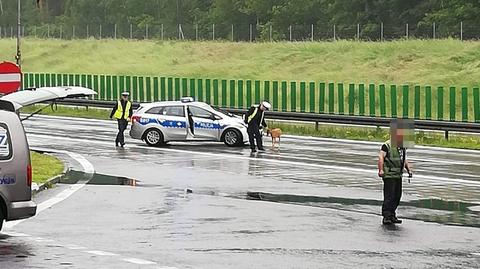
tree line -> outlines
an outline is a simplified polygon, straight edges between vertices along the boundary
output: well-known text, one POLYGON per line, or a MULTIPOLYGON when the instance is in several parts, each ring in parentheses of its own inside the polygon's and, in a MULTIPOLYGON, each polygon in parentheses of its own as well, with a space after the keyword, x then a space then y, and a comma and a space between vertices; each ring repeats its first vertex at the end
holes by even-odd
MULTIPOLYGON (((195 26, 205 32, 211 31, 212 24, 217 24, 219 35, 230 33, 230 25, 234 25, 246 33, 252 24, 255 32, 255 38, 265 39, 272 35, 279 39, 288 39, 290 27, 296 27, 297 31, 303 31, 302 36, 309 36, 311 24, 326 31, 335 31, 339 33, 347 33, 351 36, 358 31, 362 37, 376 39, 383 26, 387 29, 385 35, 403 36, 408 30, 412 36, 431 36, 433 24, 438 36, 456 36, 459 32, 460 23, 466 27, 465 32, 480 35, 480 31, 472 32, 480 26, 480 1, 476 0, 22 0, 22 10, 23 22, 26 27, 48 25, 57 26, 62 25, 65 29, 73 27, 80 29, 88 25, 102 25, 106 27, 114 25, 132 25, 137 29, 161 27, 178 30, 178 25, 195 26), (335 24, 335 30, 331 28, 335 24)), ((11 26, 16 24, 17 0, 0 0, 0 26, 11 26)))

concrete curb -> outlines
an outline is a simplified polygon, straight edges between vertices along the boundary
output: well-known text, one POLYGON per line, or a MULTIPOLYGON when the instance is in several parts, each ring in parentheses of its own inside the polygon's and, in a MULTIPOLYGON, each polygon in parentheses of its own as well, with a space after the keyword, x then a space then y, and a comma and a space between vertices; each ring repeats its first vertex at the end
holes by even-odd
MULTIPOLYGON (((63 163, 64 167, 64 169, 62 173, 51 178, 45 182, 38 186, 38 189, 32 190, 32 195, 35 195, 47 189, 48 189, 54 184, 58 183, 63 176, 70 171, 70 168, 63 159, 58 157, 59 156, 54 156, 57 158, 63 163)), ((46 154, 45 152, 37 150, 31 149, 33 151, 42 154, 46 154)))

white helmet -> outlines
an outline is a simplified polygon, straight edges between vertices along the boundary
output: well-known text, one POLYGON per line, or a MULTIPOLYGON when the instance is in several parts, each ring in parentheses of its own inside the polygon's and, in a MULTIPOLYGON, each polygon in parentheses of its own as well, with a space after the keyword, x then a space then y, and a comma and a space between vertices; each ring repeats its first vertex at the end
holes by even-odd
POLYGON ((269 102, 265 101, 264 100, 261 104, 266 110, 270 110, 271 108, 271 104, 269 102))

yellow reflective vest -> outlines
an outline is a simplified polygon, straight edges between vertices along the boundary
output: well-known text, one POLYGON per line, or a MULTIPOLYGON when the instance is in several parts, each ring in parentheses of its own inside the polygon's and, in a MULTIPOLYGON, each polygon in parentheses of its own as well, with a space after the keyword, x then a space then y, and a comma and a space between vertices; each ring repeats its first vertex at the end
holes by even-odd
POLYGON ((129 115, 129 112, 131 108, 131 104, 132 105, 130 101, 127 101, 125 109, 125 111, 124 112, 123 107, 120 100, 119 100, 117 104, 117 109, 114 114, 114 118, 119 119, 128 119, 129 115))

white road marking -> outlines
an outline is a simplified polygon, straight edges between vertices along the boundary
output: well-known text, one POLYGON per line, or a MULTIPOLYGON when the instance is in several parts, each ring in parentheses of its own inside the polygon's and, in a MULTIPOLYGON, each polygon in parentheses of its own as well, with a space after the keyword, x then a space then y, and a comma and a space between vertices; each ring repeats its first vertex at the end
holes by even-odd
POLYGON ((118 254, 104 251, 94 250, 92 251, 85 251, 83 252, 87 253, 100 256, 118 256, 118 254))
POLYGON ((71 250, 84 250, 88 248, 85 247, 72 244, 68 244, 68 245, 63 246, 71 250))
MULTIPOLYGON (((299 162, 275 159, 253 158, 249 156, 241 156, 232 154, 220 153, 213 153, 192 151, 167 148, 158 148, 150 147, 149 150, 154 150, 166 152, 183 153, 193 154, 207 156, 217 158, 224 158, 244 160, 250 161, 255 160, 260 162, 264 162, 282 164, 287 164, 297 166, 311 167, 336 170, 358 173, 363 173, 370 174, 376 177, 376 173, 375 169, 371 169, 355 168, 343 166, 299 162)), ((439 181, 459 183, 476 187, 480 186, 480 181, 465 180, 457 178, 439 177, 415 174, 413 178, 420 179, 424 179, 437 182, 439 181)), ((112 145, 109 142, 96 140, 88 140, 79 138, 57 137, 55 139, 70 141, 87 141, 91 144, 106 145, 112 145)), ((50 138, 50 136, 33 134, 29 136, 50 138)), ((144 146, 134 145, 129 145, 129 148, 145 148, 144 146)), ((303 158, 307 160, 317 161, 322 159, 316 158, 303 158)), ((289 158, 287 155, 285 158, 289 158)))
MULTIPOLYGON (((158 264, 155 262, 141 259, 133 258, 125 258, 121 260, 131 263, 141 265, 151 265, 158 264)), ((163 267, 161 268, 165 268, 167 267, 163 267)))
POLYGON ((476 253, 472 253, 472 255, 480 256, 480 252, 476 253))
POLYGON ((4 232, 1 234, 7 235, 13 237, 29 237, 32 236, 24 233, 10 232, 9 232, 4 232))
MULTIPOLYGON (((37 214, 38 214, 47 209, 53 206, 58 203, 63 201, 85 186, 86 182, 81 182, 83 183, 78 183, 70 186, 65 190, 64 190, 55 196, 37 205, 37 214)), ((67 154, 81 164, 83 168, 85 173, 89 174, 93 174, 95 170, 92 164, 86 159, 82 156, 78 154, 66 151, 61 151, 67 154)), ((20 220, 8 222, 4 225, 5 229, 10 229, 28 219, 22 219, 20 220)))

